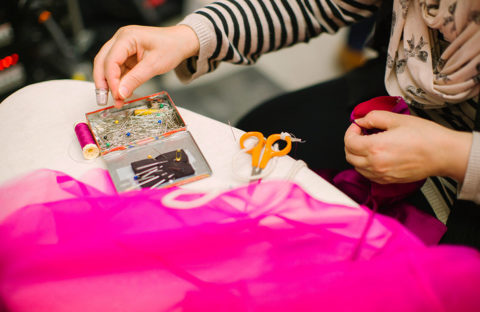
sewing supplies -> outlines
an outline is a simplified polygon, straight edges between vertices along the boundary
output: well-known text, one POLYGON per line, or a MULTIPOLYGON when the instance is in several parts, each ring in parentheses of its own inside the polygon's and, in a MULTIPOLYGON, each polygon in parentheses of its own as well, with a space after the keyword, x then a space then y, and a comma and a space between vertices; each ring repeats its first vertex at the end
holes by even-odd
POLYGON ((119 192, 136 189, 163 187, 182 184, 203 178, 211 175, 211 169, 197 145, 169 95, 165 91, 128 102, 121 108, 109 107, 85 114, 94 138, 116 188, 119 192))
POLYGON ((137 184, 143 188, 156 188, 177 179, 192 175, 195 171, 188 160, 188 156, 184 150, 178 149, 177 150, 161 154, 154 158, 155 159, 148 158, 132 162, 131 165, 132 169, 135 174, 134 179, 142 182, 137 184))
POLYGON ((166 96, 162 95, 158 95, 150 98, 141 100, 140 103, 136 101, 119 109, 112 108, 107 111, 102 110, 91 113, 88 117, 92 128, 92 132, 98 134, 96 137, 97 142, 100 147, 106 149, 103 154, 108 153, 110 149, 117 147, 126 147, 137 144, 142 139, 155 138, 163 135, 167 135, 172 131, 176 131, 185 130, 185 125, 177 110, 172 104, 166 96), (161 122, 154 112, 161 111, 162 117, 161 122))
POLYGON ((100 151, 87 124, 86 123, 78 122, 74 127, 75 132, 81 147, 84 158, 88 160, 98 157, 100 151))
MULTIPOLYGON (((269 140, 264 138, 260 132, 248 132, 241 136, 239 143, 241 149, 232 157, 232 173, 237 180, 248 182, 262 179, 268 176, 275 168, 278 160, 278 156, 286 155, 290 151, 292 142, 304 143, 304 141, 287 132, 282 132, 279 134, 269 136, 269 140), (277 140, 282 140, 286 141, 285 148, 279 150, 277 140), (245 166, 248 163, 252 168, 250 174, 245 174, 245 166), (251 144, 249 139, 254 139, 256 144, 251 144), (251 157, 245 157, 249 153, 251 157), (270 146, 269 150, 265 146, 270 146)), ((287 179, 292 179, 300 169, 307 165, 303 162, 296 161, 297 165, 293 166, 286 178, 287 179)))
POLYGON ((102 88, 95 89, 95 90, 97 105, 98 105, 102 106, 107 104, 108 96, 108 89, 102 88))
MULTIPOLYGON (((139 115, 147 115, 155 113, 159 113, 163 111, 159 109, 137 109, 135 110, 134 111, 134 115, 138 116, 139 115)), ((162 107, 163 109, 163 104, 162 107)))
POLYGON ((292 142, 290 135, 276 134, 272 134, 266 140, 261 132, 247 132, 242 135, 239 142, 242 149, 245 149, 245 141, 250 138, 254 138, 257 140, 256 144, 252 148, 247 150, 246 152, 252 155, 252 170, 251 175, 254 176, 260 175, 262 171, 266 166, 270 159, 274 157, 287 155, 290 151, 292 142), (283 149, 278 151, 273 149, 273 145, 280 140, 284 140, 287 145, 283 149))
POLYGON ((181 150, 177 150, 175 154, 175 161, 179 162, 182 158, 181 157, 181 150))

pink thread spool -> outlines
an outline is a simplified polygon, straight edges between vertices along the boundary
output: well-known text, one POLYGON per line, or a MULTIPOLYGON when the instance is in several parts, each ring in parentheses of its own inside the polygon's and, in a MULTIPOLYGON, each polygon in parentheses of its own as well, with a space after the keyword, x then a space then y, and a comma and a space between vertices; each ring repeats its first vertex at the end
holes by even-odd
POLYGON ((75 132, 77 136, 79 142, 82 149, 83 155, 85 159, 93 159, 98 157, 100 151, 87 124, 82 122, 80 122, 75 124, 75 132))

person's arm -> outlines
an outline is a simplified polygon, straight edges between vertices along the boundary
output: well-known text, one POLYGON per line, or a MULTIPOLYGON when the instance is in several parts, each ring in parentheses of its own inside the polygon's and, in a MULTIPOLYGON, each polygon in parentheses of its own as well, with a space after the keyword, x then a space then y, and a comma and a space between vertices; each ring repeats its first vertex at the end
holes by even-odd
POLYGON ((367 178, 375 182, 383 184, 392 183, 407 183, 421 180, 431 176, 449 176, 460 183, 464 182, 472 146, 472 133, 452 130, 428 120, 418 117, 383 111, 372 111, 362 118, 356 120, 347 130, 345 136, 345 151, 347 161, 354 166, 357 171, 367 178), (369 135, 363 135, 360 127, 369 129, 373 128, 384 130, 381 132, 369 135))
POLYGON ((472 142, 467 168, 463 182, 459 188, 458 198, 464 200, 468 200, 473 201, 478 204, 480 204, 480 132, 473 132, 473 137, 472 142))
POLYGON ((175 68, 183 60, 198 54, 199 43, 196 35, 190 27, 183 25, 179 25, 171 27, 149 27, 132 25, 120 28, 115 34, 100 50, 94 60, 93 76, 96 88, 110 90, 115 101, 115 106, 120 107, 124 104, 124 100, 130 96, 136 88, 153 77, 167 72, 175 68))
POLYGON ((125 99, 129 97, 137 87, 156 75, 165 73, 175 68, 180 80, 187 82, 203 74, 214 70, 222 60, 239 64, 250 64, 256 61, 261 54, 300 42, 305 42, 322 32, 334 32, 341 26, 350 24, 358 20, 371 15, 376 9, 376 4, 382 0, 326 0, 322 2, 315 0, 269 0, 220 0, 188 16, 179 25, 171 27, 155 27, 133 26, 122 27, 101 49, 95 58, 93 74, 96 88, 110 90, 117 107, 121 107, 125 99), (322 6, 317 6, 321 3, 327 3, 322 6))
POLYGON ((199 54, 182 62, 176 69, 177 76, 184 82, 188 82, 204 74, 215 70, 221 61, 247 65, 256 62, 262 54, 301 42, 305 42, 323 32, 334 33, 341 27, 355 22, 371 15, 377 10, 380 0, 328 0, 323 2, 316 0, 295 1, 235 0, 221 0, 213 3, 187 16, 180 24, 189 26, 196 33, 200 43, 199 54))
POLYGON ((480 205, 480 132, 466 132, 449 129, 431 121, 412 116, 400 115, 388 112, 377 111, 368 114, 351 125, 345 134, 345 151, 347 161, 355 167, 357 171, 369 179, 378 183, 404 183, 416 181, 432 176, 447 176, 456 180, 459 184, 457 199, 473 201, 480 205), (378 128, 386 131, 374 135, 364 136, 358 124, 365 128, 378 128))

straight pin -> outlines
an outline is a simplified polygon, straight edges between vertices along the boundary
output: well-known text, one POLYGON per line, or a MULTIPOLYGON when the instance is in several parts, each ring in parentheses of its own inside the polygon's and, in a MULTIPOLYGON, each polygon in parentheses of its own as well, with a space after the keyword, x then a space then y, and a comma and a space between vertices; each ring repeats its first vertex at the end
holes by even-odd
POLYGON ((138 184, 140 186, 144 184, 148 183, 160 178, 159 176, 155 176, 150 179, 144 181, 138 184))
POLYGON ((162 184, 166 181, 166 179, 162 179, 162 180, 158 182, 149 188, 152 189, 153 189, 162 184))
POLYGON ((142 177, 142 178, 146 178, 150 176, 152 174, 159 171, 158 169, 151 171, 147 173, 147 174, 142 177))
POLYGON ((157 161, 159 162, 155 162, 150 164, 140 166, 135 169, 140 170, 147 168, 167 162, 168 161, 157 161))
POLYGON ((137 176, 141 176, 145 174, 150 172, 151 171, 159 170, 156 168, 151 168, 149 169, 148 169, 137 174, 137 176))
MULTIPOLYGON (((169 102, 169 100, 159 96, 155 96, 138 102, 131 108, 125 107, 119 110, 109 110, 90 115, 88 118, 92 131, 97 138, 100 146, 105 147, 109 149, 122 146, 126 147, 132 145, 136 145, 131 141, 140 138, 158 138, 166 133, 184 126, 177 112, 169 102), (151 108, 156 109, 163 104, 167 104, 161 110, 161 119, 154 113, 146 115, 135 115, 135 109, 147 109, 151 108), (125 135, 129 132, 130 136, 125 135)), ((99 90, 95 91, 98 104, 103 105, 107 104, 108 96, 108 90, 99 90)))

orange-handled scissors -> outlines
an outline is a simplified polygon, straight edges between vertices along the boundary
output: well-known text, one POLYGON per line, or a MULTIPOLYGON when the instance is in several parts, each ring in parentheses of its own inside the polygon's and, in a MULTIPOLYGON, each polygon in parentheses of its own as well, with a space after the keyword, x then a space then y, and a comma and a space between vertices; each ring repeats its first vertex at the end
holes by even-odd
POLYGON ((251 176, 259 175, 266 166, 270 159, 276 156, 282 156, 286 155, 290 152, 292 143, 291 142, 291 137, 287 135, 283 137, 281 134, 274 134, 270 135, 266 140, 261 132, 247 132, 241 136, 240 141, 240 147, 245 150, 244 142, 248 139, 252 137, 256 138, 257 142, 255 146, 246 152, 252 155, 252 171, 251 176), (272 148, 275 142, 279 140, 284 140, 288 144, 282 150, 276 151, 272 148), (262 156, 262 149, 264 154, 262 156), (263 149, 264 145, 265 147, 264 151, 263 149))

